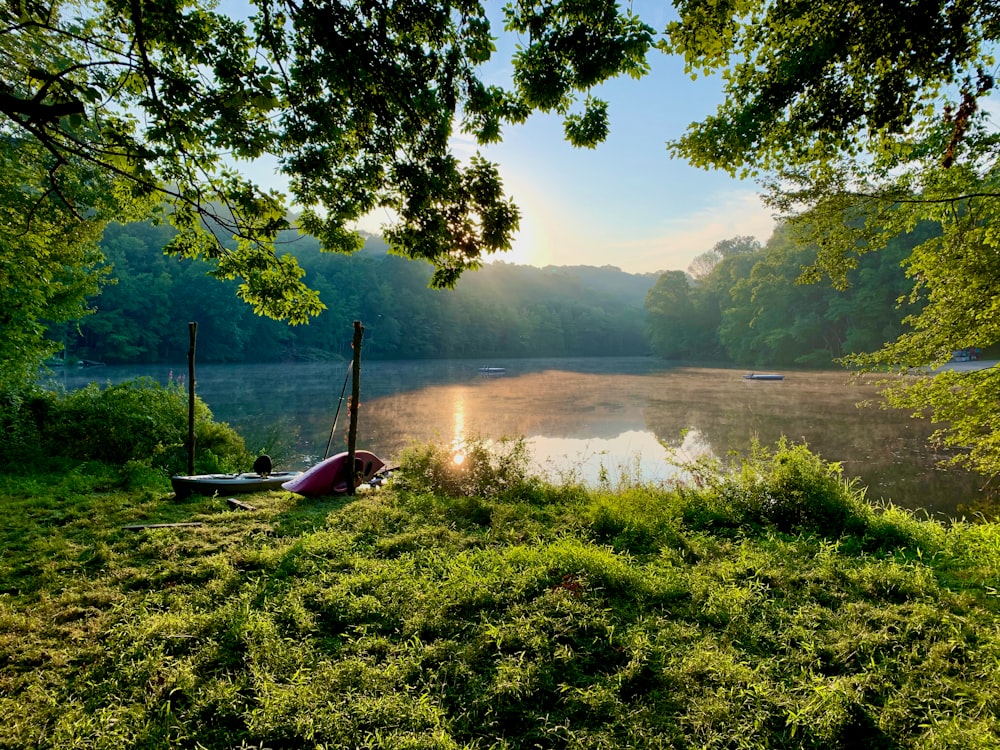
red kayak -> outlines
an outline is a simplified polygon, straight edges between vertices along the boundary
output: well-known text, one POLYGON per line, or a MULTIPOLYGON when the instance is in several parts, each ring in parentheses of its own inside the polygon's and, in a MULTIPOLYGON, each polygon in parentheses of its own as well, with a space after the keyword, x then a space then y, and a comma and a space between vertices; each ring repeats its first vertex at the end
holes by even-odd
MULTIPOLYGON (((301 474, 281 485, 285 489, 306 496, 320 496, 334 494, 345 494, 348 490, 347 451, 327 458, 301 474)), ((374 454, 368 451, 358 450, 355 454, 355 487, 372 479, 386 464, 374 454)))

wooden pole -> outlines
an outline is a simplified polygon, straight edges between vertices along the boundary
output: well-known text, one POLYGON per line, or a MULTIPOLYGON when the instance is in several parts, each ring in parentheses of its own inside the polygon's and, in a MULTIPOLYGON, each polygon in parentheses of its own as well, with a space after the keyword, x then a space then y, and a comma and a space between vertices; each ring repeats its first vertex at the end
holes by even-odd
POLYGON ((195 358, 197 331, 197 322, 189 322, 188 379, 189 383, 188 426, 188 474, 193 476, 195 469, 195 358))
POLYGON ((347 484, 347 491, 348 495, 354 495, 356 480, 355 464, 360 388, 360 366, 362 342, 364 332, 364 328, 360 321, 354 321, 352 378, 352 393, 349 405, 349 413, 348 448, 347 465, 349 473, 347 484))

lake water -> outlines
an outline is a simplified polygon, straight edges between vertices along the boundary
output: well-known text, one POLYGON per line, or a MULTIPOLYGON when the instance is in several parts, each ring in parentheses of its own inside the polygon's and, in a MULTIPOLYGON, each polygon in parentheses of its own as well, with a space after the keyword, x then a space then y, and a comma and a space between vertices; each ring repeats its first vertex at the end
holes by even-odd
MULTIPOLYGON (((704 455, 724 457, 731 451, 746 453, 754 440, 772 446, 781 436, 803 443, 827 460, 842 462, 847 476, 859 477, 871 500, 889 499, 901 506, 953 514, 959 504, 970 502, 977 494, 977 479, 962 472, 940 469, 937 462, 945 457, 926 443, 932 426, 901 412, 857 405, 879 397, 874 386, 853 384, 845 371, 787 372, 783 381, 746 381, 743 370, 700 367, 672 367, 655 359, 603 359, 538 359, 497 362, 446 361, 362 362, 358 445, 391 460, 410 442, 431 440, 456 446, 465 438, 527 437, 538 470, 554 478, 572 476, 594 484, 604 472, 613 482, 622 476, 660 482, 677 475, 676 461, 689 461, 704 455), (478 368, 483 365, 504 366, 504 375, 483 377, 478 368)), ((247 365, 198 365, 196 390, 220 421, 229 422, 243 434, 251 447, 269 446, 273 456, 282 456, 281 468, 304 468, 323 456, 348 370, 347 362, 247 365)), ((146 375, 161 382, 186 377, 187 364, 173 366, 109 367, 69 371, 58 378, 67 388, 146 375)), ((348 419, 345 397, 331 451, 345 450, 348 419)))

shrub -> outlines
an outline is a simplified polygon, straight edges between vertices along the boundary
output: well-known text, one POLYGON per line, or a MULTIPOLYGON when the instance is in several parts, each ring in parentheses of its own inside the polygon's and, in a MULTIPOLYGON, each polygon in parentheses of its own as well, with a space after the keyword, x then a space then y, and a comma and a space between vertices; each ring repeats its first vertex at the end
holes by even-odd
MULTIPOLYGON (((182 471, 186 466, 186 443, 188 427, 188 395, 177 385, 162 386, 147 377, 101 388, 96 383, 65 394, 35 390, 0 402, 0 425, 6 437, 0 452, 0 465, 35 464, 43 458, 63 457, 84 460, 95 460, 117 465, 138 461, 171 471, 182 471)), ((195 428, 197 449, 196 466, 202 471, 232 470, 249 464, 247 451, 241 437, 227 425, 214 422, 210 410, 200 399, 196 399, 195 428)))
MULTIPOLYGON (((253 460, 241 436, 227 424, 214 422, 210 418, 195 422, 195 441, 196 449, 195 462, 196 472, 203 473, 235 472, 249 469, 253 460)), ((184 442, 175 444, 159 449, 152 459, 155 464, 165 469, 172 474, 187 472, 186 425, 184 442)))
POLYGON ((826 462, 803 445, 790 446, 782 439, 773 455, 762 453, 762 462, 765 492, 756 510, 763 519, 783 530, 813 530, 830 535, 841 535, 852 521, 859 521, 857 495, 852 483, 845 480, 839 463, 826 462))
POLYGON ((773 452, 756 445, 750 456, 740 462, 730 471, 709 479, 703 488, 685 492, 684 521, 695 527, 772 526, 783 532, 811 531, 827 536, 838 536, 849 530, 862 530, 870 513, 858 490, 844 478, 839 464, 824 461, 803 445, 791 445, 783 438, 773 452))
POLYGON ((511 439, 505 438, 495 442, 478 439, 468 441, 456 450, 433 443, 413 445, 404 450, 400 457, 400 476, 396 483, 399 488, 442 494, 453 497, 481 497, 486 498, 517 495, 531 495, 538 480, 531 476, 529 469, 530 457, 524 438, 511 439))
POLYGON ((53 395, 39 390, 32 390, 25 392, 5 392, 0 395, 0 434, 3 438, 0 442, 0 469, 23 465, 34 465, 40 462, 44 454, 42 447, 41 425, 47 421, 53 402, 53 395))

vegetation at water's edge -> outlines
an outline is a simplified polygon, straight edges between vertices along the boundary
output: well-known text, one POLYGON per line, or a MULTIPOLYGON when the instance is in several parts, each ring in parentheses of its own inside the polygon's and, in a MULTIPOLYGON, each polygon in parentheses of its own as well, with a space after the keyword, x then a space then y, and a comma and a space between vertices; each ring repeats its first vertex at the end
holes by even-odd
MULTIPOLYGON (((101 388, 95 383, 68 393, 36 387, 18 394, 0 393, 0 433, 5 437, 0 443, 0 471, 22 472, 25 467, 57 473, 82 461, 97 461, 112 465, 165 474, 184 473, 188 466, 187 442, 189 425, 188 394, 178 382, 161 385, 147 377, 101 388)), ((254 458, 242 436, 226 424, 216 422, 208 406, 196 396, 194 413, 195 469, 198 473, 226 471, 249 471, 254 458)))
POLYGON ((1000 743, 999 624, 1000 525, 991 523, 942 525, 893 508, 875 509, 830 465, 801 446, 781 445, 751 457, 731 472, 696 465, 686 487, 548 485, 526 474, 523 445, 515 441, 489 451, 478 445, 458 469, 439 446, 414 447, 391 487, 352 498, 309 500, 282 492, 248 496, 255 512, 228 511, 224 498, 174 499, 162 474, 135 460, 123 467, 83 460, 63 475, 24 472, 0 476, 0 506, 6 520, 0 536, 0 748, 346 747, 371 748, 994 748, 1000 743), (199 527, 123 530, 122 525, 198 521, 199 527))

